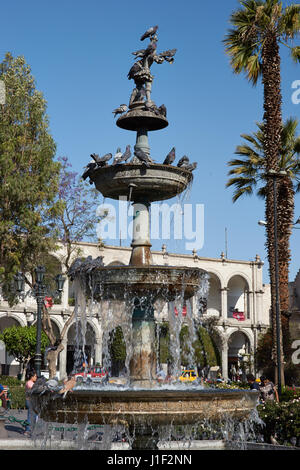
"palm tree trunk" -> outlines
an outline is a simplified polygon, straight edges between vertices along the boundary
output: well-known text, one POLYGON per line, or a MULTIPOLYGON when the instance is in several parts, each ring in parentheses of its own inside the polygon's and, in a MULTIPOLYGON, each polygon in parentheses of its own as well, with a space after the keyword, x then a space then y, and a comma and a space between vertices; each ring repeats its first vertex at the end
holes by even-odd
MULTIPOLYGON (((277 172, 279 168, 279 162, 281 139, 282 120, 281 109, 281 104, 282 100, 281 95, 280 56, 278 43, 276 33, 270 30, 265 39, 262 54, 262 78, 264 89, 264 151, 266 159, 266 171, 273 170, 277 172)), ((274 206, 274 192, 272 179, 269 177, 267 185, 266 207, 267 237, 267 248, 269 264, 269 270, 271 286, 271 321, 273 337, 273 356, 278 369, 278 365, 276 359, 277 343, 276 328, 280 328, 281 333, 281 322, 277 326, 276 313, 276 292, 275 259, 274 206)), ((282 371, 281 382, 283 385, 282 334, 281 334, 280 345, 281 356, 282 371)), ((277 372, 275 381, 278 376, 277 372)))
POLYGON ((288 286, 289 276, 289 264, 291 259, 290 244, 289 242, 292 230, 292 225, 294 218, 294 193, 293 184, 289 176, 280 179, 278 187, 278 251, 280 280, 279 285, 281 316, 283 343, 283 350, 285 357, 288 357, 290 352, 289 349, 290 345, 289 342, 290 338, 289 329, 289 290, 288 286))

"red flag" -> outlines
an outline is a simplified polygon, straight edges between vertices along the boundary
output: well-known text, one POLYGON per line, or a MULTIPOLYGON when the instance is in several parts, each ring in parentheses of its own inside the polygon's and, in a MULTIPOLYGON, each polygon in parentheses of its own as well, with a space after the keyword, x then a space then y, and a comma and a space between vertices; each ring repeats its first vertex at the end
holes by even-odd
MULTIPOLYGON (((187 309, 185 305, 182 310, 182 316, 186 316, 187 312, 187 309)), ((176 307, 175 306, 174 312, 175 310, 175 315, 178 316, 178 311, 176 307)))
POLYGON ((233 318, 237 319, 239 321, 244 321, 245 319, 244 312, 242 312, 234 311, 233 314, 233 318))
POLYGON ((53 305, 53 301, 52 297, 45 297, 45 300, 44 298, 46 308, 51 308, 53 305))

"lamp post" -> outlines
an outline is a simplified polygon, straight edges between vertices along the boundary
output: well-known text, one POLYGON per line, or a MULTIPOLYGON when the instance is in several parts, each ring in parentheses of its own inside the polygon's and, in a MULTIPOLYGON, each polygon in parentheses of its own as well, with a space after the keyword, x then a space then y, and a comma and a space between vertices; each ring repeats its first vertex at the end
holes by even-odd
MULTIPOLYGON (((37 266, 34 271, 35 271, 35 282, 32 289, 25 294, 24 295, 24 291, 25 279, 23 273, 19 272, 17 274, 15 277, 15 288, 19 295, 24 298, 28 295, 32 295, 35 297, 37 304, 37 312, 36 335, 36 351, 34 363, 37 377, 41 377, 41 365, 42 361, 41 348, 42 320, 42 311, 44 303, 44 299, 48 292, 46 285, 44 284, 45 268, 44 266, 37 266)), ((60 273, 55 277, 56 285, 56 293, 61 294, 65 280, 65 279, 60 273)))

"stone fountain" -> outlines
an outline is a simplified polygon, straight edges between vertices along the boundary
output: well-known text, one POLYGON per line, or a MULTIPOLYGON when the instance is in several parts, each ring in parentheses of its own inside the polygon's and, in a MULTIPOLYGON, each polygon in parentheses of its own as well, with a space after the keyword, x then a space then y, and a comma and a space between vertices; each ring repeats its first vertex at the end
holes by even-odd
POLYGON ((163 266, 153 265, 151 250, 149 212, 152 202, 170 199, 181 194, 192 182, 195 165, 191 165, 185 156, 175 167, 174 161, 175 155, 174 148, 162 163, 155 162, 150 153, 148 133, 165 128, 168 124, 165 105, 157 106, 151 97, 152 76, 151 67, 153 63, 173 62, 176 48, 157 54, 157 27, 149 29, 140 39, 150 39, 148 47, 133 53, 138 59, 128 73, 128 78, 134 80, 135 85, 128 106, 122 105, 113 112, 120 115, 115 124, 122 129, 137 132, 132 161, 129 149, 109 164, 110 154, 101 158, 93 153, 94 162, 89 164, 83 178, 89 177, 90 181, 105 198, 117 199, 126 197, 133 205, 133 230, 131 259, 128 266, 104 266, 101 257, 95 260, 76 260, 69 273, 71 278, 78 283, 81 294, 76 306, 84 317, 87 298, 100 305, 121 304, 129 322, 131 347, 128 362, 129 375, 127 387, 120 389, 101 387, 90 389, 75 388, 64 397, 46 391, 41 395, 33 393, 35 408, 43 420, 63 423, 122 424, 128 427, 133 449, 156 448, 161 427, 172 425, 187 425, 200 422, 204 419, 216 420, 227 415, 243 420, 247 418, 256 405, 257 398, 256 393, 238 390, 211 390, 196 388, 169 388, 158 385, 157 378, 156 335, 154 312, 157 305, 163 303, 168 304, 169 320, 174 314, 174 307, 186 305, 192 319, 198 316, 208 291, 208 274, 198 268, 163 266))

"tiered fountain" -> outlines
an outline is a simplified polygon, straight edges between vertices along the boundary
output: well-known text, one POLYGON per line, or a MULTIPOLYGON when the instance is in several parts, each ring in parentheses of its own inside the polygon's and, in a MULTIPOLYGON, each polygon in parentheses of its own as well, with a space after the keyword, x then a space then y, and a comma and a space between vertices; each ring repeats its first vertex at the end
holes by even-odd
POLYGON ((198 387, 190 388, 163 387, 157 383, 157 366, 154 312, 157 305, 168 304, 169 320, 174 318, 176 306, 178 311, 185 304, 192 324, 199 314, 203 300, 208 294, 208 274, 198 268, 164 266, 154 265, 152 260, 149 224, 149 209, 152 202, 170 199, 182 193, 193 180, 191 165, 174 166, 172 157, 162 164, 154 162, 150 155, 148 132, 162 129, 168 126, 165 105, 157 107, 151 98, 151 86, 153 78, 149 70, 153 63, 173 62, 175 49, 158 54, 156 50, 157 42, 156 27, 149 30, 142 38, 151 40, 148 47, 134 53, 139 59, 130 70, 128 77, 136 83, 128 107, 121 107, 117 124, 120 128, 137 132, 133 160, 129 162, 128 153, 115 164, 110 164, 98 158, 88 168, 88 176, 102 195, 107 198, 118 199, 125 196, 133 203, 134 212, 132 250, 129 266, 103 266, 100 259, 82 262, 77 260, 69 273, 79 287, 80 293, 76 305, 81 317, 85 315, 87 297, 98 304, 100 309, 108 306, 113 311, 115 305, 121 306, 129 324, 131 345, 128 352, 128 366, 129 374, 127 386, 121 389, 102 387, 87 389, 76 387, 64 397, 45 392, 42 396, 35 395, 35 407, 43 420, 71 423, 109 424, 125 424, 129 431, 133 449, 156 449, 160 428, 172 425, 190 425, 204 420, 216 420, 227 415, 245 420, 256 405, 256 393, 237 390, 209 390, 198 387), (196 303, 196 313, 192 308, 196 303))

